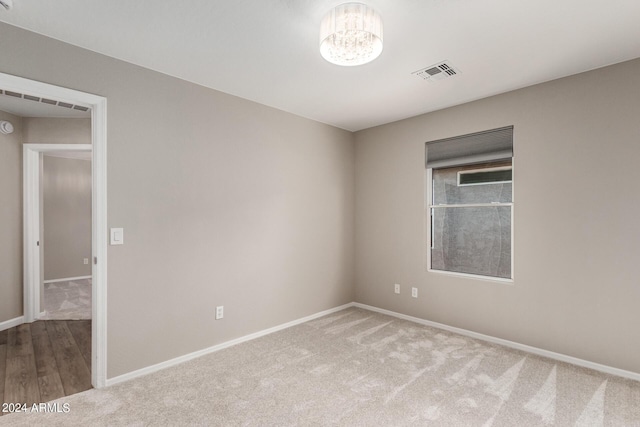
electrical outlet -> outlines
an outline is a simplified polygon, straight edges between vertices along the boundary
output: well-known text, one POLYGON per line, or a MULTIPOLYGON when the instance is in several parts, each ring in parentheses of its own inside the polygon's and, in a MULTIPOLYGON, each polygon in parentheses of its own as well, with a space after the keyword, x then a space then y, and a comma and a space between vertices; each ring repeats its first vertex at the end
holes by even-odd
POLYGON ((224 316, 224 306, 217 306, 216 309, 216 320, 222 319, 224 316))
POLYGON ((84 265, 88 265, 89 264, 89 260, 88 258, 84 258, 83 261, 84 265))
POLYGON ((394 287, 394 291, 396 294, 400 294, 400 284, 395 284, 394 287))
POLYGON ((418 296, 418 289, 416 287, 412 287, 412 296, 413 298, 417 298, 418 296))

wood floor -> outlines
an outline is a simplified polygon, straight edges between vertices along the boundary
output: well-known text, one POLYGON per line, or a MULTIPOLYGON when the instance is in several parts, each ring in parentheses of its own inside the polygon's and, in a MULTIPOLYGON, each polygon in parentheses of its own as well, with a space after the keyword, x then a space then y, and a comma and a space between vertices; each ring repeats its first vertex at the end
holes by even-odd
POLYGON ((65 396, 77 393, 91 388, 91 320, 68 321, 60 320, 49 320, 20 325, 0 332, 0 401, 10 403, 24 403, 28 405, 50 401, 65 396))

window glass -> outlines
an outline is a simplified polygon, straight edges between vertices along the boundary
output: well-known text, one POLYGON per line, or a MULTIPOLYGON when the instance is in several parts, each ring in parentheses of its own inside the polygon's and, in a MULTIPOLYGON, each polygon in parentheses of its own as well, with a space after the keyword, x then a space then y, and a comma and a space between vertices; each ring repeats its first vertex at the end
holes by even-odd
POLYGON ((512 170, 504 168, 496 168, 496 169, 464 171, 458 172, 458 185, 462 186, 467 185, 477 185, 495 183, 493 184, 504 183, 508 183, 512 181, 512 170))
POLYGON ((432 169, 431 180, 432 202, 429 207, 431 234, 429 240, 431 269, 436 270, 508 279, 512 278, 511 264, 512 238, 512 192, 511 160, 439 169, 432 169), (473 182, 460 182, 459 174, 469 171, 474 175, 473 182), (481 177, 483 172, 487 172, 486 177, 481 177))
POLYGON ((433 209, 433 246, 431 250, 431 269, 438 270, 504 278, 511 278, 511 206, 497 206, 495 207, 463 207, 437 208, 433 209))
POLYGON ((433 169, 432 173, 433 189, 433 204, 438 205, 443 204, 447 205, 462 204, 495 203, 510 203, 512 200, 512 182, 501 182, 499 183, 491 182, 483 184, 463 185, 458 185, 458 173, 466 171, 477 171, 481 169, 489 169, 510 167, 512 162, 501 162, 478 165, 470 165, 466 166, 441 169, 433 169))

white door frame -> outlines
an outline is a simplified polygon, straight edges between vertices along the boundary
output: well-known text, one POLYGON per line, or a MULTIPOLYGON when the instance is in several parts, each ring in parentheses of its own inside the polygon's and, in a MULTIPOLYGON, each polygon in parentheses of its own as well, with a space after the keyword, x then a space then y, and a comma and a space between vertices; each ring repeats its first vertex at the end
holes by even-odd
MULTIPOLYGON (((92 250, 94 258, 92 264, 92 338, 91 371, 92 384, 96 389, 106 386, 107 363, 107 177, 107 101, 104 97, 31 80, 7 74, 0 73, 0 85, 2 89, 43 98, 52 99, 91 108, 92 156, 92 250)), ((38 185, 39 165, 40 153, 48 149, 59 151, 62 145, 46 147, 39 144, 24 148, 24 192, 31 195, 24 200, 24 305, 25 322, 33 322, 39 314, 33 311, 39 306, 39 298, 36 305, 34 298, 40 292, 39 251, 37 244, 39 237, 39 193, 27 193, 28 189, 38 185), (37 167, 33 170, 34 159, 37 167), (38 256, 34 257, 34 252, 38 252, 38 256)), ((78 150, 78 144, 73 149, 78 150)))
POLYGON ((24 263, 24 322, 30 323, 40 318, 41 312, 41 287, 42 281, 41 262, 42 230, 40 229, 41 211, 40 197, 41 191, 41 161, 43 153, 58 152, 92 152, 92 144, 40 144, 24 143, 23 148, 23 221, 24 263))

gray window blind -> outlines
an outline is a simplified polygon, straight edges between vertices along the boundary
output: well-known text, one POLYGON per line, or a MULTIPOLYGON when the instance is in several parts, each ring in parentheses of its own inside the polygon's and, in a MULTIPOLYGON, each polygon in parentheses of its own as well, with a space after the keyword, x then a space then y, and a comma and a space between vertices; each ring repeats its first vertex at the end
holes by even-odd
POLYGON ((461 136, 432 141, 426 143, 426 168, 440 168, 487 162, 506 159, 513 157, 513 126, 496 129, 461 136))

